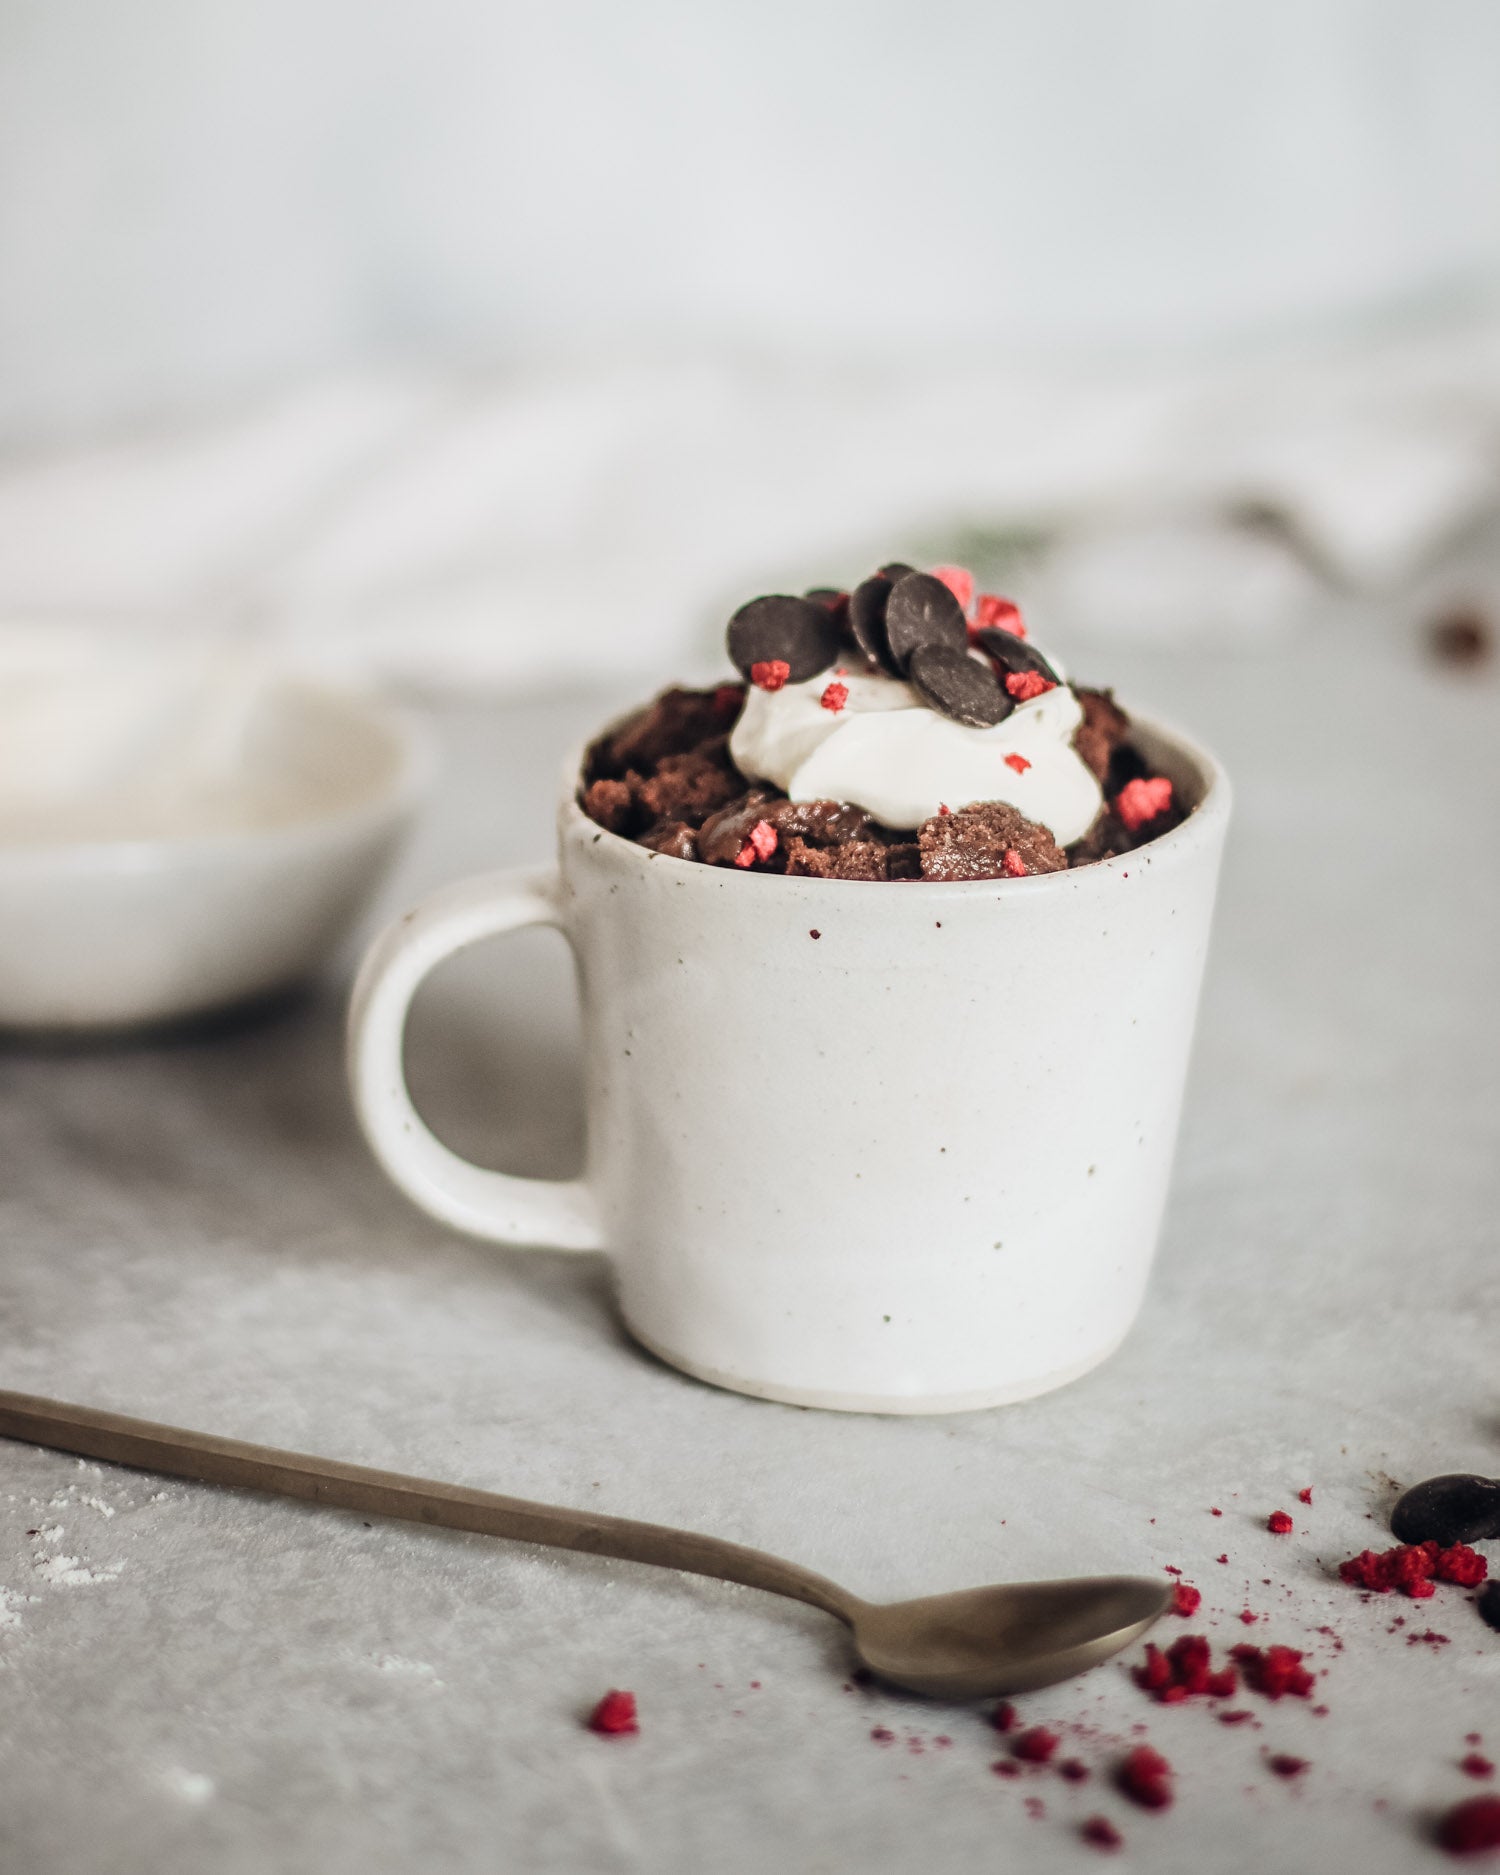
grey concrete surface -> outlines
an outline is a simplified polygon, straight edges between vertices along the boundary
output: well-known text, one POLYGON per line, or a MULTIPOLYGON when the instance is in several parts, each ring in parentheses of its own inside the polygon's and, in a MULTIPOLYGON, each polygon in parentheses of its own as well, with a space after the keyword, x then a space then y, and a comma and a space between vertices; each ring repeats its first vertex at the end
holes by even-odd
MULTIPOLYGON (((1440 1468, 1500 1469, 1500 1075, 1495 996, 1500 943, 1500 674, 1462 678, 1425 666, 1408 631, 1332 619, 1313 636, 1254 652, 1098 654, 1126 697, 1194 727, 1232 766, 1239 801, 1170 1211, 1145 1315, 1116 1359, 1064 1393, 993 1413, 913 1422, 824 1415, 736 1398, 674 1375, 625 1342, 598 1259, 488 1250, 425 1221, 384 1184, 358 1140, 341 1083, 339 1031, 349 960, 308 998, 249 1024, 104 1050, 0 1050, 0 1382, 184 1424, 706 1529, 789 1554, 877 1596, 1007 1577, 1178 1565, 1205 1595, 1193 1632, 1301 1646, 1321 1674, 1316 1703, 1244 1698, 1253 1722, 1226 1728, 1202 1705, 1152 1706, 1118 1665, 1022 1701, 1026 1719, 1059 1727, 1092 1779, 993 1775, 1000 1744, 982 1714, 848 1686, 839 1631, 813 1612, 714 1584, 216 1492, 9 1445, 0 1448, 0 1869, 7 1875, 405 1875, 405 1871, 1052 1871, 1095 1867, 1076 1825, 1102 1810, 1128 1838, 1119 1868, 1406 1871, 1442 1861, 1427 1839, 1434 1811, 1481 1788, 1456 1770, 1469 1731, 1500 1748, 1500 1647, 1461 1591, 1366 1603, 1331 1578, 1336 1560, 1379 1538, 1394 1486, 1440 1468), (1134 1810, 1109 1788, 1110 1766, 1143 1735, 1178 1765, 1178 1802, 1164 1815, 1134 1810), (579 1719, 610 1685, 638 1693, 641 1736, 601 1741, 579 1719), (1310 1760, 1292 1782, 1266 1771, 1271 1749, 1310 1760), (1269 1535, 1267 1512, 1292 1510, 1295 1536, 1269 1535)), ((413 1079, 436 1126, 462 1148, 518 1170, 566 1171, 580 1152, 570 971, 559 940, 539 934, 453 962, 422 995, 410 1040, 413 1079)), ((560 754, 608 705, 582 697, 439 714, 447 775, 382 911, 459 872, 544 855, 560 754)))

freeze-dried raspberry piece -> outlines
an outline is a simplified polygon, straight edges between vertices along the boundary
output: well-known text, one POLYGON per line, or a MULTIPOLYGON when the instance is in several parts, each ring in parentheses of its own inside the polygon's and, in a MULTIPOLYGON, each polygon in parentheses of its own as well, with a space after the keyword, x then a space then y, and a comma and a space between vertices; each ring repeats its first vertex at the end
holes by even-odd
POLYGON ((1005 691, 1018 703, 1028 702, 1057 687, 1055 683, 1048 680, 1035 670, 1026 670, 1007 673, 1003 680, 1005 691))
POLYGON ((1494 1763, 1477 1751, 1471 1751, 1459 1762, 1459 1767, 1466 1775, 1476 1778, 1489 1778, 1494 1772, 1494 1763))
POLYGON ((615 1736, 639 1733, 639 1728, 636 1698, 632 1692, 623 1690, 610 1690, 598 1702, 587 1720, 588 1728, 601 1735, 615 1736))
POLYGON ((1434 1575, 1438 1580, 1466 1587, 1475 1587, 1485 1580, 1488 1572, 1487 1560, 1468 1545, 1460 1543, 1439 1550, 1434 1560, 1434 1575))
POLYGON ((1267 1760, 1268 1768, 1276 1775, 1285 1778, 1291 1778, 1299 1775, 1309 1768, 1309 1761, 1289 1753, 1274 1753, 1267 1760))
POLYGON ((1124 1794, 1142 1807, 1157 1809, 1169 1807, 1173 1799, 1172 1783, 1173 1769, 1164 1756, 1146 1744, 1134 1748, 1121 1763, 1117 1775, 1118 1784, 1124 1794))
POLYGON ((1122 787, 1112 803, 1114 813, 1129 831, 1134 832, 1169 809, 1172 805, 1173 789, 1170 779, 1163 776, 1135 778, 1122 787))
POLYGON ((1484 1579, 1488 1569, 1485 1559, 1467 1545, 1457 1544, 1445 1550, 1431 1540, 1420 1544, 1396 1546, 1381 1552, 1366 1550, 1340 1564, 1339 1575, 1345 1583, 1377 1593, 1398 1590, 1415 1599, 1426 1599, 1434 1593, 1434 1579, 1473 1587, 1484 1579))
POLYGON ((1297 1495, 1300 1502, 1310 1506, 1313 1502, 1313 1493, 1311 1487, 1304 1487, 1298 1491, 1297 1495))
POLYGON ((997 595, 981 593, 974 601, 971 632, 992 627, 1007 631, 1024 640, 1028 634, 1019 609, 1012 600, 997 595))
POLYGON ((1044 1727, 1034 1727, 1020 1734, 1014 1741, 1012 1748, 1014 1755, 1022 1761, 1041 1764, 1050 1761, 1061 1742, 1059 1734, 1044 1727))
POLYGON ((938 565, 930 569, 931 575, 947 586, 967 614, 973 598, 974 582, 972 573, 966 569, 955 565, 938 565))
POLYGON ((1080 1826, 1080 1834, 1083 1840, 1092 1846, 1108 1852, 1116 1851, 1123 1846, 1124 1838, 1114 1824, 1103 1815, 1095 1815, 1086 1819, 1080 1826))
POLYGON ((1005 764, 1019 775, 1026 773, 1032 765, 1028 759, 1018 753, 1013 752, 1004 757, 1005 764))
POLYGON ((1500 1846, 1500 1797, 1482 1796, 1464 1801, 1448 1811, 1441 1820, 1438 1829, 1438 1839, 1442 1847, 1453 1855, 1475 1854, 1500 1846))
POLYGON ((1057 1767, 1059 1773, 1065 1780, 1075 1782, 1087 1781, 1091 1774, 1087 1765, 1075 1758, 1061 1760, 1057 1767))
POLYGON ((769 692, 779 691, 787 682, 790 676, 790 664, 783 659, 759 660, 750 667, 750 679, 755 686, 769 692))
POLYGON ((764 862, 770 859, 777 849, 780 837, 769 821, 763 819, 756 822, 751 829, 734 861, 737 867, 748 868, 758 860, 764 862))
POLYGON ((1001 869, 1004 876, 1015 878, 1029 876, 1027 867, 1019 851, 1013 848, 1007 848, 1002 855, 1001 869))
POLYGON ((1294 1528, 1294 1521, 1290 1514, 1282 1510, 1277 1510, 1270 1514, 1267 1520, 1267 1529, 1274 1534, 1283 1535, 1292 1533, 1294 1528))
POLYGON ((1003 1699, 996 1707, 991 1716, 991 1723, 998 1732, 1009 1733, 1014 1729, 1018 1721, 1018 1715, 1014 1703, 1003 1699))
POLYGON ((848 685, 834 680, 826 686, 820 697, 821 708, 835 714, 840 713, 846 706, 849 694, 848 685))
POLYGON ((1240 1665, 1251 1688, 1274 1701, 1284 1696, 1307 1697, 1314 1687, 1314 1675, 1302 1665, 1302 1651, 1281 1645, 1271 1645, 1264 1649, 1245 1643, 1231 1648, 1231 1657, 1240 1665))
POLYGON ((1197 1612, 1202 1600, 1201 1591, 1193 1586, 1180 1582, 1175 1585, 1171 1612, 1181 1616, 1188 1617, 1197 1612))

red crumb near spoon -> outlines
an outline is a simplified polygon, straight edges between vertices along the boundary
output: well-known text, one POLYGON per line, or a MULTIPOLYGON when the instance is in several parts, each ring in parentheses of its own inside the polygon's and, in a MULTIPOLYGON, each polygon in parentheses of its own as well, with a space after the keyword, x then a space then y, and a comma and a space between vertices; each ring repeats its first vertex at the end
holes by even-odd
POLYGON ((634 1693, 626 1690, 612 1689, 600 1699, 587 1720, 588 1729, 605 1736, 633 1735, 639 1732, 637 1704, 634 1693))

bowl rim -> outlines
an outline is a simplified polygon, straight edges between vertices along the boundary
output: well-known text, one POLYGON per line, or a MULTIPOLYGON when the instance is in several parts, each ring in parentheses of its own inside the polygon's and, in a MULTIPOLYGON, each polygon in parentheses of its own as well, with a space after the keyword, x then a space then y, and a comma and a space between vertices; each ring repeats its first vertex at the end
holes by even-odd
POLYGON ((273 687, 298 692, 350 711, 388 738, 395 755, 388 773, 362 795, 327 810, 305 812, 267 826, 227 826, 185 832, 73 840, 9 841, 0 833, 0 875, 14 874, 165 871, 239 853, 319 845, 341 832, 353 836, 371 826, 410 816, 426 794, 436 768, 436 748, 431 730, 409 707, 358 686, 296 671, 277 671, 270 677, 273 687))

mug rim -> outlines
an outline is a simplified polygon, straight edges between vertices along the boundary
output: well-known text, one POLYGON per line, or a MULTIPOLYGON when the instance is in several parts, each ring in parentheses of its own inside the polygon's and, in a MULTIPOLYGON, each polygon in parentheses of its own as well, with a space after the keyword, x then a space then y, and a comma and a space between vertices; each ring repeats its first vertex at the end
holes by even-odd
MULTIPOLYGON (((1106 877, 1122 873, 1143 854, 1185 856, 1189 848, 1214 842, 1226 827, 1233 801, 1232 783, 1222 763, 1206 746, 1169 722, 1130 710, 1130 726, 1187 758, 1205 780, 1200 798, 1186 818, 1168 832, 1127 853, 1073 868, 1003 881, 1007 892, 1041 893, 1077 884, 1090 875, 1106 877)), ((584 813, 578 796, 584 758, 596 736, 569 751, 558 827, 561 835, 591 830, 597 838, 591 844, 607 843, 607 849, 621 859, 629 852, 642 872, 653 862, 665 859, 691 873, 703 873, 721 889, 724 879, 734 877, 748 885, 753 881, 772 881, 785 890, 785 876, 682 860, 647 847, 603 827, 584 813)), ((944 881, 920 879, 900 881, 907 895, 916 890, 947 895, 994 889, 995 878, 944 881)), ((801 877, 790 883, 803 891, 848 893, 851 889, 884 887, 890 880, 848 880, 801 877)))

